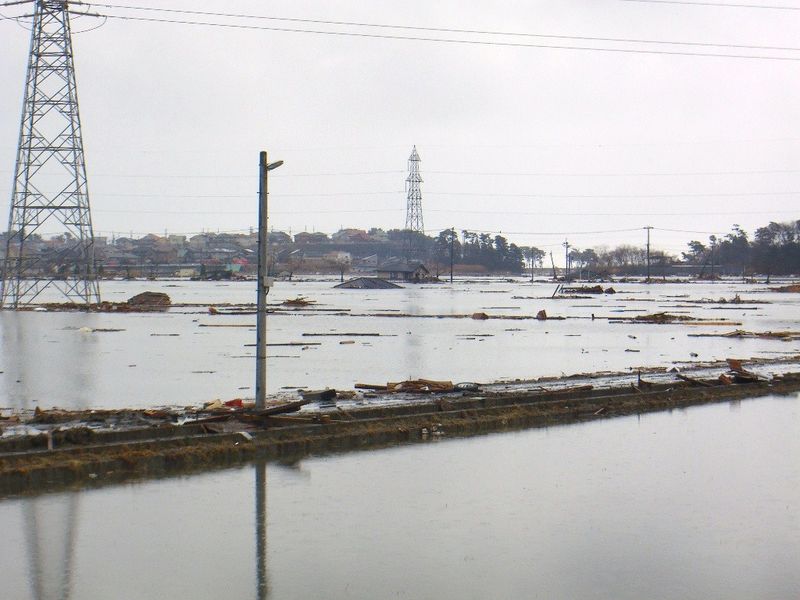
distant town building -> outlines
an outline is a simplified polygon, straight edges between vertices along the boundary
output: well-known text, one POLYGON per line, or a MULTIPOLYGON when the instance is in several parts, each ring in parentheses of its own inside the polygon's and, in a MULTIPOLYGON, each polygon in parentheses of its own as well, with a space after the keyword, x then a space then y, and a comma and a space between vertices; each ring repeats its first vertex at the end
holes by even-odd
POLYGON ((399 280, 409 282, 419 282, 424 281, 430 278, 430 272, 421 262, 413 261, 407 261, 403 259, 394 258, 386 261, 377 267, 377 277, 390 280, 399 280))

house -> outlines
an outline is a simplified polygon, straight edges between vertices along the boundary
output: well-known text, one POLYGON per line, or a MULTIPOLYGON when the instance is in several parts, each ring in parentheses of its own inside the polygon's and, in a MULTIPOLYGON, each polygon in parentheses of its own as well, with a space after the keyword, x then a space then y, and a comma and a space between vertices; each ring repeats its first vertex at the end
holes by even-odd
POLYGON ((373 254, 359 259, 355 263, 356 268, 364 270, 375 270, 378 265, 378 254, 373 254))
POLYGON ((296 244, 319 243, 326 243, 330 241, 327 235, 321 232, 310 233, 306 232, 302 232, 295 234, 294 239, 296 244))
POLYGON ((348 228, 346 229, 342 229, 331 235, 331 240, 335 242, 366 242, 371 241, 371 239, 367 232, 359 229, 348 228))
POLYGON ((290 235, 282 231, 270 231, 268 235, 268 244, 284 245, 288 245, 292 243, 292 239, 290 235))
POLYGON ((358 277, 339 284, 334 286, 335 288, 350 289, 366 289, 370 290, 375 289, 401 289, 401 286, 391 282, 379 278, 371 277, 358 277))
POLYGON ((430 278, 430 273, 426 267, 421 263, 416 261, 407 261, 402 259, 392 258, 377 266, 377 275, 380 279, 397 280, 416 283, 425 281, 430 278))
POLYGON ((352 264, 352 257, 351 253, 343 251, 337 250, 326 252, 322 258, 338 265, 348 265, 348 266, 352 264))

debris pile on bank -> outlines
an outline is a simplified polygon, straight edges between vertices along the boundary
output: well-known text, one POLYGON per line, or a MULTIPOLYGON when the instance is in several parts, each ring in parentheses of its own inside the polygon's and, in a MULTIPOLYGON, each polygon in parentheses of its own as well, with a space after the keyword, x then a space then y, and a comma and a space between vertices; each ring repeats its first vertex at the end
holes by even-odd
POLYGON ((131 310, 146 311, 157 311, 166 310, 171 304, 171 299, 166 293, 145 291, 128 299, 126 303, 131 310))
POLYGON ((45 303, 32 307, 26 307, 25 310, 79 312, 145 312, 166 311, 172 304, 168 294, 159 292, 145 291, 130 298, 124 302, 102 301, 96 304, 79 304, 71 302, 61 303, 45 303))

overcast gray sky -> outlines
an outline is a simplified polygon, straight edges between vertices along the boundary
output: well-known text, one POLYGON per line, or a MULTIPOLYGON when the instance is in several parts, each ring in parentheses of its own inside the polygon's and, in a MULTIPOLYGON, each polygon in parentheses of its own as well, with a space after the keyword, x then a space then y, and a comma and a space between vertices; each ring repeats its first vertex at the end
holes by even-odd
MULTIPOLYGON (((343 226, 395 228, 404 227, 406 160, 415 144, 422 159, 424 221, 429 234, 450 227, 503 234, 515 243, 555 250, 566 237, 577 248, 644 242, 644 225, 653 225, 653 246, 678 254, 689 239, 702 239, 738 224, 750 232, 767 222, 799 219, 800 159, 800 1, 749 0, 747 4, 782 5, 784 10, 613 0, 536 0, 498 2, 286 1, 126 0, 136 6, 419 27, 790 48, 785 50, 633 43, 379 28, 126 10, 95 4, 88 9, 106 14, 269 27, 489 42, 795 58, 772 60, 434 42, 108 19, 102 27, 73 37, 95 233, 101 235, 155 232, 245 231, 256 225, 257 163, 260 149, 286 164, 270 176, 271 227, 295 233, 302 230, 332 232, 343 226)), ((7 19, 0 22, 0 218, 7 219, 30 32, 7 19)), ((99 19, 84 17, 72 21, 75 31, 98 25, 99 19)))

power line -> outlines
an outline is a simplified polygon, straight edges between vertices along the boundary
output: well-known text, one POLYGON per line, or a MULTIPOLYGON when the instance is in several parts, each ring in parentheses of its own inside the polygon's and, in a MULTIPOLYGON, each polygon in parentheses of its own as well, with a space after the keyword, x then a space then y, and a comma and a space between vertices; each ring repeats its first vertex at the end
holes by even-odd
POLYGON ((652 40, 640 38, 621 38, 520 32, 436 27, 430 27, 377 23, 330 20, 232 13, 148 7, 125 5, 92 3, 93 5, 107 8, 190 15, 259 20, 339 26, 417 31, 464 34, 538 38, 601 42, 670 45, 696 47, 729 48, 757 50, 800 51, 798 47, 788 47, 756 45, 711 43, 707 42, 688 42, 669 40, 652 40))
MULTIPOLYGON (((634 194, 550 194, 534 192, 526 193, 468 192, 436 192, 427 191, 426 195, 437 196, 463 196, 487 198, 567 199, 594 199, 605 200, 699 198, 723 197, 727 198, 775 196, 800 196, 800 191, 741 192, 725 193, 706 192, 696 193, 634 194)), ((95 192, 95 195, 103 197, 174 199, 252 199, 257 194, 188 194, 95 192)), ((337 192, 285 193, 279 193, 277 197, 311 197, 397 195, 403 194, 402 190, 391 191, 337 192)), ((756 214, 764 211, 752 211, 756 214)), ((782 211, 789 213, 798 211, 782 211)))
MULTIPOLYGON (((509 211, 503 210, 502 215, 525 215, 571 217, 623 216, 640 217, 646 216, 657 217, 681 217, 704 216, 745 215, 780 214, 800 214, 798 210, 776 211, 737 211, 723 210, 715 212, 629 212, 562 212, 520 211, 509 211)), ((498 210, 466 210, 459 208, 455 209, 428 209, 427 212, 438 213, 475 214, 497 214, 498 210)))
POLYGON ((626 2, 682 5, 704 7, 737 8, 762 9, 773 10, 800 10, 800 7, 781 5, 759 5, 751 4, 727 3, 693 2, 682 0, 620 0, 626 2))
POLYGON ((481 40, 439 38, 419 36, 405 36, 386 34, 321 30, 225 23, 206 21, 193 21, 178 19, 166 19, 107 14, 102 16, 111 19, 132 21, 213 27, 242 30, 283 32, 374 39, 385 39, 407 41, 420 41, 453 44, 515 48, 531 48, 635 54, 737 59, 789 61, 793 62, 800 61, 800 57, 747 54, 728 54, 627 48, 611 48, 547 44, 538 44, 481 40))
MULTIPOLYGON (((471 233, 489 233, 501 235, 533 235, 550 236, 555 235, 560 236, 567 235, 571 236, 582 235, 591 235, 613 233, 633 232, 634 231, 640 232, 642 228, 638 227, 635 228, 587 231, 559 232, 530 232, 508 231, 475 230, 467 228, 462 229, 471 233)), ((436 229, 426 229, 424 233, 434 232, 439 233, 441 230, 436 229)), ((449 227, 443 230, 450 229, 449 227)))
MULTIPOLYGON (((364 208, 362 209, 336 209, 314 210, 294 210, 288 211, 270 210, 270 215, 320 214, 367 213, 400 213, 405 209, 376 209, 364 208)), ((96 213, 123 214, 167 214, 186 215, 187 210, 151 210, 129 209, 101 209, 92 211, 96 213)), ((192 209, 192 215, 204 214, 215 215, 248 215, 255 216, 258 207, 254 207, 251 211, 232 211, 227 209, 213 210, 206 210, 200 211, 192 209)))
MULTIPOLYGON (((252 173, 248 175, 204 174, 166 174, 146 173, 124 174, 102 173, 100 174, 92 174, 93 178, 104 177, 102 178, 169 179, 253 179, 252 173)), ((294 173, 278 174, 271 176, 279 178, 306 177, 316 177, 339 176, 393 174, 401 174, 406 172, 402 170, 375 170, 371 171, 331 172, 305 173, 294 173)), ((0 170, 0 173, 11 173, 11 171, 5 170, 0 170)))
POLYGON ((432 170, 427 172, 431 174, 460 175, 512 176, 564 177, 650 177, 673 176, 700 176, 739 175, 780 174, 789 174, 800 173, 798 169, 766 169, 762 170, 736 170, 714 171, 652 172, 573 172, 492 172, 466 171, 440 171, 432 170))
POLYGON ((427 191, 426 195, 437 196, 470 196, 487 198, 498 197, 541 199, 601 199, 605 200, 622 199, 664 199, 687 198, 722 197, 749 197, 772 196, 791 196, 800 195, 800 192, 764 192, 736 193, 685 193, 663 194, 554 194, 528 193, 519 193, 443 192, 435 192, 427 191))
MULTIPOLYGON (((109 193, 95 192, 94 194, 104 197, 143 198, 156 198, 160 199, 164 198, 207 199, 229 199, 244 198, 251 199, 256 197, 257 193, 235 195, 229 194, 214 195, 202 194, 163 194, 159 193, 155 194, 149 193, 109 193)), ((403 193, 401 189, 400 191, 345 192, 326 192, 304 193, 280 193, 278 197, 323 197, 346 196, 398 195, 403 193)))
MULTIPOLYGON (((663 177, 753 175, 782 174, 795 174, 800 173, 800 169, 753 169, 746 170, 692 171, 630 172, 569 172, 547 171, 482 171, 430 170, 425 172, 430 174, 476 176, 582 177, 663 177)), ((92 174, 92 178, 174 179, 252 179, 252 174, 247 175, 243 174, 169 174, 147 173, 121 174, 102 173, 92 174)), ((375 170, 371 171, 336 172, 300 173, 275 174, 275 178, 280 179, 296 177, 321 177, 334 176, 400 174, 406 172, 401 170, 375 170)), ((0 170, 0 173, 11 173, 6 170, 0 170)))
MULTIPOLYGON (((737 211, 723 210, 715 212, 597 212, 568 212, 514 211, 502 210, 503 215, 530 215, 546 217, 596 217, 600 216, 609 217, 619 217, 623 216, 636 217, 681 217, 704 216, 746 215, 772 215, 798 214, 798 211, 787 210, 783 211, 737 211)), ((357 209, 308 209, 284 211, 272 209, 271 214, 278 215, 313 214, 350 214, 373 213, 401 213, 404 208, 359 208, 357 209)), ((176 214, 185 215, 187 210, 152 210, 130 209, 99 209, 92 212, 108 214, 146 214, 169 215, 176 214)), ((498 210, 467 210, 460 208, 451 209, 427 209, 426 212, 458 215, 463 214, 492 215, 497 214, 498 210)), ((254 215, 258 207, 254 207, 251 211, 245 210, 233 211, 228 209, 210 210, 190 210, 193 215, 207 214, 212 215, 254 215)))
POLYGON ((686 230, 672 229, 653 227, 653 229, 657 231, 679 233, 701 234, 718 235, 725 235, 725 232, 715 231, 700 231, 686 230))

